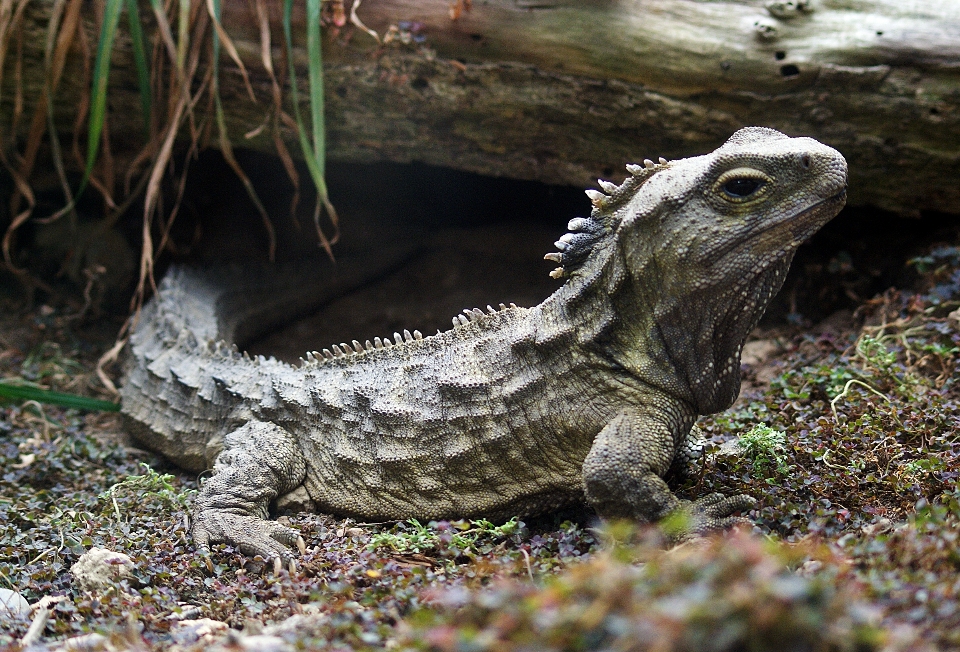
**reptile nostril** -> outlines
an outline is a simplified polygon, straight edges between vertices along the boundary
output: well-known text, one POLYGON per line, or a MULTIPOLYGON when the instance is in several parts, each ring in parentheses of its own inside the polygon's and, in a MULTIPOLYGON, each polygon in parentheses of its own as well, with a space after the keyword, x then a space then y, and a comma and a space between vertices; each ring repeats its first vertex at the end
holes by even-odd
POLYGON ((802 165, 804 169, 809 169, 811 166, 811 159, 809 155, 803 155, 801 158, 801 165, 802 165))

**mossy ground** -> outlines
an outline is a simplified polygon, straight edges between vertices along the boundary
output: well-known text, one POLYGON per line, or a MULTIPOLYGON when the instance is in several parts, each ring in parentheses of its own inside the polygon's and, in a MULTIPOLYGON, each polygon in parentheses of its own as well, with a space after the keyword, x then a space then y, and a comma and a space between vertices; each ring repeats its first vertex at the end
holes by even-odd
MULTIPOLYGON (((940 248, 918 262, 920 279, 914 289, 892 290, 864 304, 838 328, 818 331, 793 327, 763 334, 781 353, 745 369, 748 387, 733 410, 700 421, 711 442, 698 474, 677 490, 687 498, 713 491, 750 494, 760 501, 750 517, 757 532, 734 534, 669 551, 655 531, 616 527, 596 530, 588 514, 578 512, 520 523, 362 524, 309 513, 283 516, 303 532, 308 549, 295 572, 275 572, 223 545, 206 557, 196 554, 188 536, 189 506, 199 481, 122 444, 122 425, 114 415, 92 415, 29 403, 0 406, 0 587, 18 591, 31 602, 58 595, 42 640, 51 643, 95 631, 105 636, 93 645, 146 649, 242 649, 260 631, 257 645, 282 644, 304 649, 561 650, 775 650, 960 649, 960 490, 960 392, 955 371, 960 348, 960 251, 940 248), (75 586, 69 568, 94 545, 125 553, 134 561, 133 576, 102 592, 84 592, 75 586), (224 623, 238 634, 204 636, 205 618, 224 623), (746 434, 738 447, 719 445, 746 434)), ((93 362, 100 348, 75 335, 75 322, 53 310, 44 309, 0 322, 0 376, 25 378, 54 389, 94 394, 93 362)), ((31 618, 0 618, 0 646, 15 649, 31 618)))

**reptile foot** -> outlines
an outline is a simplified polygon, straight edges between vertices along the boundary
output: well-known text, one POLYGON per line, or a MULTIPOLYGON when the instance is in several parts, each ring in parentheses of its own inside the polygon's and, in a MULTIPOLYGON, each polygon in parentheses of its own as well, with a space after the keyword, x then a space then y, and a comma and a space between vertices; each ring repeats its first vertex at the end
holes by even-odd
POLYGON ((753 523, 749 518, 741 516, 730 516, 735 512, 744 512, 756 506, 756 500, 750 496, 743 494, 728 496, 718 493, 713 493, 691 502, 685 501, 675 513, 678 517, 677 522, 666 524, 671 538, 681 541, 715 532, 722 531, 738 526, 752 527, 753 523))
POLYGON ((273 559, 288 565, 294 562, 294 557, 288 546, 297 546, 301 553, 305 551, 305 545, 299 532, 281 525, 273 521, 267 521, 253 516, 241 515, 218 509, 206 509, 197 514, 193 529, 193 536, 200 550, 207 550, 211 543, 223 542, 237 546, 242 553, 249 556, 259 555, 268 561, 273 559))

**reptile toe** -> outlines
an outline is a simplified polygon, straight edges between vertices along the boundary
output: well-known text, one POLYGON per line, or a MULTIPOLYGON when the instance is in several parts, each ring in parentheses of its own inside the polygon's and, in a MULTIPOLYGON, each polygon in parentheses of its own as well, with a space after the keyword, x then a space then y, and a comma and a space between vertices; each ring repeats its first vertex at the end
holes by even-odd
POLYGON ((237 546, 245 555, 252 556, 260 555, 266 560, 278 559, 286 565, 295 559, 289 546, 299 545, 300 535, 297 531, 272 521, 265 521, 255 517, 234 514, 217 510, 207 510, 199 514, 192 533, 200 548, 206 548, 211 543, 221 542, 237 546))

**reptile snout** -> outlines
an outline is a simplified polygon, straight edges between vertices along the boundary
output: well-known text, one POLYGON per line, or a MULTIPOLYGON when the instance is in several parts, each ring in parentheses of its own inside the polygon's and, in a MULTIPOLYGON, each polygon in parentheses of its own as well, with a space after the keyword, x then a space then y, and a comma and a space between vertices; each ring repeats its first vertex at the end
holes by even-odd
POLYGON ((811 175, 815 181, 813 189, 816 194, 824 199, 838 198, 845 193, 847 185, 847 164, 845 158, 839 151, 815 141, 810 141, 817 146, 805 152, 800 153, 798 157, 798 164, 806 173, 811 175))

